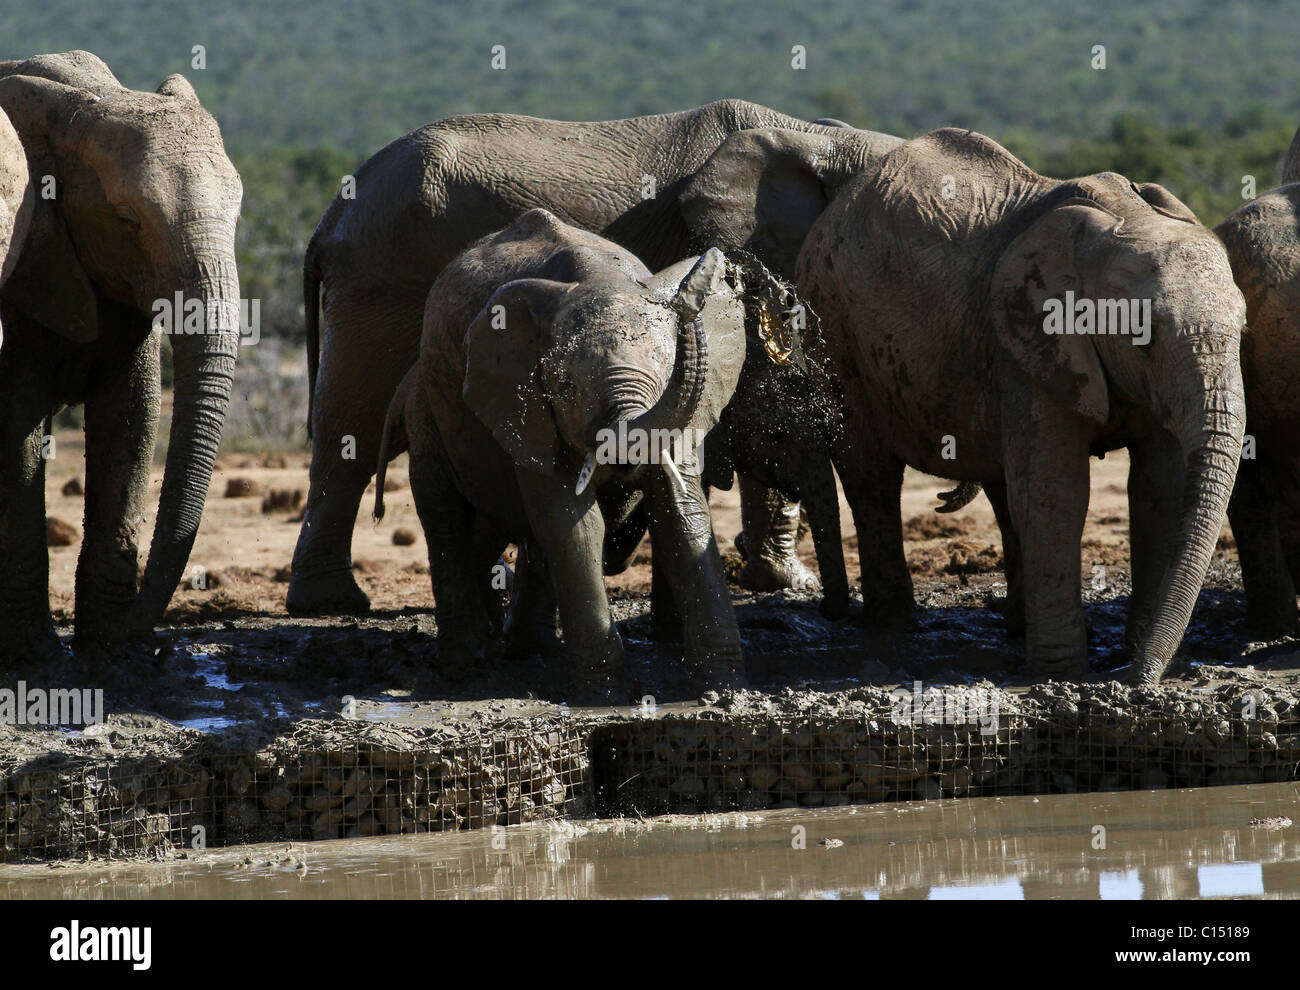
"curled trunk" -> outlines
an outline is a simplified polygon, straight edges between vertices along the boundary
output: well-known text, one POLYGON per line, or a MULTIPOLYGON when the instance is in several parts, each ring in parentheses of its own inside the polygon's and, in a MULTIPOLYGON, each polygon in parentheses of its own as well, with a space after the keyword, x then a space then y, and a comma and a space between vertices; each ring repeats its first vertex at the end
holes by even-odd
POLYGON ((651 407, 629 418, 628 431, 645 431, 645 436, 652 437, 659 431, 684 430, 690 423, 703 396, 707 366, 707 345, 698 320, 680 319, 675 360, 670 379, 658 401, 651 407))

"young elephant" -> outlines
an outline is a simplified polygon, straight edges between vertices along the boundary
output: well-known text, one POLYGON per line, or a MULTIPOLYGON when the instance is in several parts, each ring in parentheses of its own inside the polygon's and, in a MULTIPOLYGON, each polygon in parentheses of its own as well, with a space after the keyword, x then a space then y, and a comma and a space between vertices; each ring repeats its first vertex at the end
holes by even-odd
MULTIPOLYGON (((566 643, 571 698, 612 698, 620 683, 622 646, 606 600, 603 578, 607 522, 616 528, 640 494, 660 568, 684 622, 687 662, 699 686, 733 684, 741 678, 741 642, 713 535, 698 446, 729 402, 748 360, 768 361, 758 330, 746 318, 746 287, 741 269, 716 250, 654 276, 630 253, 602 238, 566 225, 544 210, 534 210, 466 250, 440 273, 427 298, 419 364, 389 408, 386 435, 402 429, 410 443, 412 491, 427 538, 441 649, 479 651, 485 626, 484 576, 508 541, 537 547, 549 567, 566 643)), ((376 516, 382 515, 382 478, 376 482, 376 516)))
POLYGON ((903 552, 899 500, 903 466, 985 485, 1003 531, 1010 608, 1025 615, 1028 660, 1034 674, 1078 675, 1086 668, 1087 644, 1080 598, 1080 543, 1088 500, 1088 454, 1129 447, 1134 587, 1128 629, 1135 682, 1156 682, 1182 638, 1222 524, 1237 467, 1245 416, 1239 349, 1246 309, 1221 245, 1174 196, 1154 185, 1140 187, 1111 172, 1061 182, 1038 175, 986 136, 944 128, 905 143, 851 182, 815 221, 797 259, 796 286, 821 317, 821 336, 809 335, 809 350, 829 355, 845 393, 845 422, 835 460, 859 531, 864 602, 883 616, 911 611, 911 582, 903 552))
POLYGON ((1242 339, 1241 355, 1247 407, 1246 433, 1254 449, 1244 451, 1228 513, 1240 558, 1247 601, 1247 624, 1252 636, 1270 638, 1297 632, 1296 586, 1300 581, 1300 435, 1295 426, 1300 416, 1300 391, 1296 390, 1300 367, 1300 182, 1269 191, 1240 208, 1215 228, 1228 253, 1236 280, 1246 299, 1248 328, 1242 339))

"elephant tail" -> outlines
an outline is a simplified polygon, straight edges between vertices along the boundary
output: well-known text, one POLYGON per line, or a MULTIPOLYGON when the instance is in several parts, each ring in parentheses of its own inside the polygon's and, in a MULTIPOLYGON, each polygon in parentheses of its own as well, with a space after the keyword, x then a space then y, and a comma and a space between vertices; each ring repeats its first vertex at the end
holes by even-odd
POLYGON ((307 436, 311 439, 316 381, 319 364, 320 343, 319 338, 321 277, 315 236, 313 236, 307 247, 304 259, 303 277, 304 314, 308 373, 308 395, 307 436))
POLYGON ((419 366, 415 365, 407 374, 399 385, 392 398, 385 418, 375 477, 375 504, 372 516, 376 522, 382 520, 385 514, 384 493, 387 467, 390 461, 401 453, 409 449, 409 438, 406 421, 406 407, 409 387, 418 387, 419 366))
POLYGON ((959 481, 956 487, 950 490, 940 492, 937 497, 944 503, 934 508, 937 513, 951 513, 962 509, 977 497, 981 490, 981 484, 976 481, 959 481))

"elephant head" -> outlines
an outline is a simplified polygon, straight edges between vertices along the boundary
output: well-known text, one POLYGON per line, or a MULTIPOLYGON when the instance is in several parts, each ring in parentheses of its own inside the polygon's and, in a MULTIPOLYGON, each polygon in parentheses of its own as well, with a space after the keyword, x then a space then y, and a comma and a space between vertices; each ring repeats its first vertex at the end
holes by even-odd
POLYGON ((159 305, 180 298, 206 320, 172 336, 175 396, 166 466, 153 540, 130 628, 139 632, 158 623, 179 581, 196 535, 221 434, 237 355, 239 286, 233 239, 242 196, 241 180, 225 152, 219 129, 182 75, 169 76, 153 94, 121 88, 97 59, 72 53, 0 64, 0 107, 11 117, 25 147, 37 198, 29 243, 5 290, 4 303, 54 333, 74 342, 89 343, 100 338, 105 303, 126 316, 132 333, 147 334, 159 305))
POLYGON ((689 430, 698 429, 700 439, 713 426, 735 387, 744 358, 744 309, 737 293, 725 283, 726 261, 719 251, 708 252, 675 282, 669 295, 655 279, 585 278, 585 247, 558 255, 546 277, 518 279, 499 288, 468 330, 464 400, 519 466, 544 473, 571 470, 576 495, 613 477, 628 483, 646 469, 663 470, 680 486, 683 472, 700 473, 689 430), (510 328, 510 348, 499 347, 501 326, 510 328))
POLYGON ((1134 676, 1141 684, 1157 681, 1181 640, 1213 552, 1233 487, 1246 419, 1239 349, 1246 307, 1220 242, 1174 196, 1156 185, 1137 186, 1110 172, 1058 185, 1045 200, 1041 213, 1006 246, 996 263, 989 307, 1002 357, 1021 369, 1056 401, 1105 429, 1123 431, 1126 421, 1139 414, 1177 440, 1183 459, 1181 506, 1167 530, 1173 542, 1166 555, 1163 575, 1147 614, 1139 617, 1134 676), (1095 313, 1090 330, 1054 332, 1052 301, 1074 298, 1076 314, 1095 313), (1109 315, 1109 333, 1098 332, 1103 306, 1109 315))

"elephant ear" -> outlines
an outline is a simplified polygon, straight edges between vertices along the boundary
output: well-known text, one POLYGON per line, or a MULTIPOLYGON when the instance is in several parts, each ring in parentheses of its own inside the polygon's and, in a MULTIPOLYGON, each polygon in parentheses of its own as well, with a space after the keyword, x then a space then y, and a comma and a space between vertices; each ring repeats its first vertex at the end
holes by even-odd
POLYGON ((1134 185, 1138 194, 1159 213, 1168 217, 1200 226, 1200 221, 1191 209, 1160 184, 1147 182, 1134 185))
POLYGON ((558 439, 556 428, 540 376, 541 361, 548 348, 551 323, 559 301, 570 286, 566 283, 534 278, 513 281, 500 287, 474 319, 465 336, 466 370, 462 393, 463 400, 518 465, 545 474, 554 473, 558 439))
POLYGON ((59 164, 75 159, 80 152, 70 124, 76 114, 92 107, 100 99, 87 91, 52 80, 30 76, 0 77, 0 104, 19 135, 27 155, 35 205, 25 247, 5 289, 5 298, 35 321, 69 339, 84 343, 97 338, 97 305, 93 287, 77 255, 74 242, 57 206, 63 190, 61 178, 56 180, 53 200, 43 198, 47 175, 54 174, 59 164))
POLYGON ((1113 215, 1084 201, 1074 201, 1054 208, 1017 237, 1002 254, 995 269, 991 287, 990 312, 998 342, 1006 355, 1057 402, 1097 422, 1105 422, 1109 413, 1109 391, 1099 355, 1090 335, 1048 334, 1045 323, 1047 301, 1064 300, 1067 290, 1080 297, 1092 281, 1083 274, 1094 266, 1097 240, 1113 231, 1118 221, 1113 215))
POLYGON ((98 337, 98 310, 94 289, 78 258, 70 235, 64 222, 48 201, 42 200, 37 196, 25 242, 10 277, 4 287, 5 300, 33 321, 75 343, 89 343, 98 337), (58 272, 59 280, 52 290, 50 274, 58 272))
POLYGON ((198 104, 199 102, 197 95, 191 84, 185 76, 180 74, 172 74, 162 81, 156 91, 157 94, 175 98, 198 104))
POLYGON ((728 250, 745 249, 778 273, 790 278, 805 235, 827 205, 836 185, 845 177, 834 168, 837 137, 829 134, 777 129, 753 129, 732 133, 687 182, 677 201, 696 250, 712 245, 728 250))

